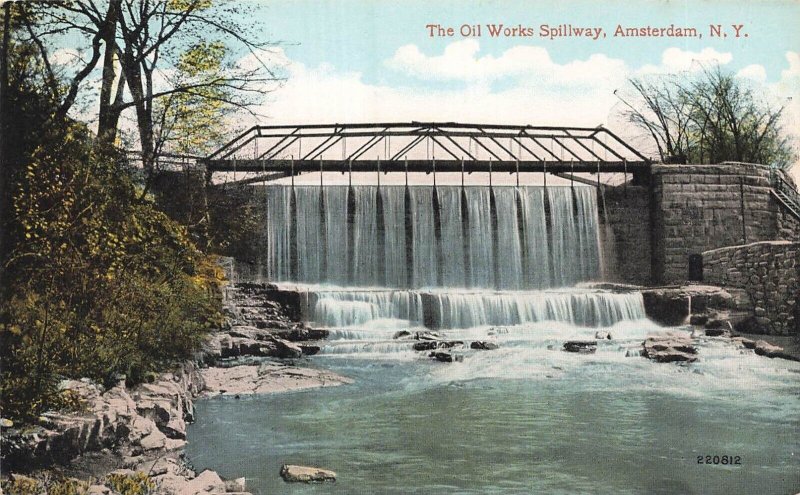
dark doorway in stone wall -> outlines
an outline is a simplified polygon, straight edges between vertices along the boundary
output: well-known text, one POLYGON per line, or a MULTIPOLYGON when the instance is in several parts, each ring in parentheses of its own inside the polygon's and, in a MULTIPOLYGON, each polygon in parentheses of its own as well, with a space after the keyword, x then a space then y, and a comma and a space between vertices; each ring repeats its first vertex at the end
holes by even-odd
POLYGON ((688 261, 688 280, 690 281, 703 282, 703 259, 701 254, 690 254, 688 261))

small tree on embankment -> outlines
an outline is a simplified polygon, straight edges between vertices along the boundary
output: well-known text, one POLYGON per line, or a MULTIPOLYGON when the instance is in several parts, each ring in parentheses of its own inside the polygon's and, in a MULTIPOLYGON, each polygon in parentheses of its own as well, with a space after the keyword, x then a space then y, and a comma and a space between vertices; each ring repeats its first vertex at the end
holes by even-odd
POLYGON ((784 106, 771 102, 766 90, 743 78, 725 72, 717 66, 688 74, 673 74, 629 79, 629 88, 615 92, 623 105, 620 115, 653 142, 662 163, 710 164, 731 161, 763 164, 783 168, 789 167, 795 163, 797 152, 791 137, 783 129, 784 106))

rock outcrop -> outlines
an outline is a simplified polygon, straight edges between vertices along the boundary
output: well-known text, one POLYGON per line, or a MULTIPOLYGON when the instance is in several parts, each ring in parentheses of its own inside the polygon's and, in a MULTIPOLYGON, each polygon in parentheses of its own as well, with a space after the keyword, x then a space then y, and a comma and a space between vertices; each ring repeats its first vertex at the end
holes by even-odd
POLYGON ((330 470, 313 467, 286 464, 281 467, 280 476, 287 482, 303 482, 307 483, 320 482, 336 482, 336 473, 330 470))
POLYGON ((676 362, 693 362, 697 360, 697 350, 694 346, 690 337, 685 334, 673 332, 667 332, 663 334, 651 335, 647 336, 643 344, 643 350, 642 355, 657 362, 663 363, 676 362))

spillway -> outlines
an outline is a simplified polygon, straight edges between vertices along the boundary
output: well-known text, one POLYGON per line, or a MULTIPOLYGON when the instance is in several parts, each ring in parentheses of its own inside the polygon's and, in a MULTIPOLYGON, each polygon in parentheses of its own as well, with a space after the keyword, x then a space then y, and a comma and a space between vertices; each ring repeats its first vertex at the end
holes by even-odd
POLYGON ((294 282, 343 286, 410 288, 414 289, 439 287, 505 290, 529 290, 571 286, 582 281, 597 279, 601 274, 596 191, 590 187, 535 187, 327 186, 266 186, 267 218, 259 263, 262 278, 275 282, 294 282))

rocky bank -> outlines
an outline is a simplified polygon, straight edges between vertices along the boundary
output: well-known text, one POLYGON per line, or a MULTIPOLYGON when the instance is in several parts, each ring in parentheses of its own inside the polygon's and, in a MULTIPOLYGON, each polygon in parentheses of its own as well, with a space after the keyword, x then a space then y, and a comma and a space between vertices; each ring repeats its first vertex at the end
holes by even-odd
POLYGON ((2 470, 7 482, 32 485, 47 479, 64 478, 82 489, 76 493, 110 494, 123 483, 146 483, 151 493, 183 495, 215 493, 247 493, 245 479, 224 480, 214 471, 195 472, 184 460, 183 448, 186 444, 186 425, 194 420, 193 401, 200 397, 280 392, 349 383, 349 378, 309 367, 303 356, 319 351, 316 341, 327 336, 326 332, 309 329, 296 321, 290 306, 274 300, 267 287, 245 284, 226 287, 224 301, 228 317, 226 327, 210 336, 205 350, 193 360, 133 388, 126 387, 124 377, 108 389, 87 380, 65 380, 59 386, 78 398, 76 410, 68 412, 50 412, 41 416, 36 424, 18 428, 6 423, 2 433, 2 470))

